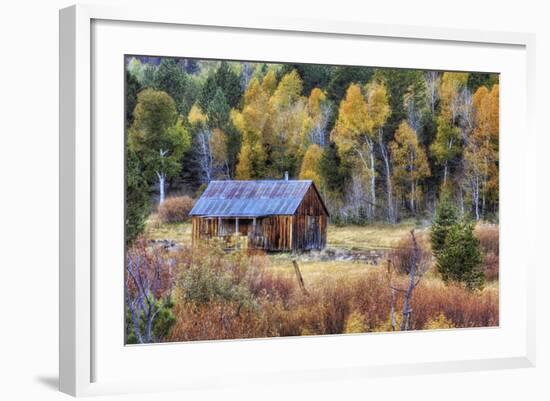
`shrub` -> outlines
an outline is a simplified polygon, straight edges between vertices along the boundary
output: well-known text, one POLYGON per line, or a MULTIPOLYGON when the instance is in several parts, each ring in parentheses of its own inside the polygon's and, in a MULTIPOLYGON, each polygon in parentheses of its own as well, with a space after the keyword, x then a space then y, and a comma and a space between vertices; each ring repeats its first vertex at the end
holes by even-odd
POLYGON ((127 252, 126 259, 125 284, 126 308, 126 343, 145 343, 162 341, 169 331, 174 321, 171 310, 173 306, 171 295, 173 284, 172 262, 166 256, 166 251, 160 246, 148 246, 146 238, 138 238, 127 252))
MULTIPOLYGON (((220 247, 210 245, 191 248, 183 248, 174 253, 177 275, 174 293, 174 306, 171 312, 175 320, 165 338, 172 341, 206 340, 371 332, 392 330, 390 313, 391 292, 384 269, 368 269, 361 275, 332 277, 306 281, 308 295, 301 291, 293 274, 270 270, 269 259, 262 253, 250 253, 245 250, 227 253, 220 247)), ((413 311, 410 323, 410 330, 419 330, 427 328, 468 327, 484 327, 498 325, 498 292, 491 288, 480 291, 472 292, 455 283, 445 285, 436 277, 424 277, 416 288, 411 301, 413 311)), ((395 311, 396 329, 400 328, 401 310, 404 295, 399 291, 395 295, 395 311)), ((404 288, 409 278, 405 275, 398 275, 392 279, 395 286, 404 288)))
POLYGON ((355 311, 351 313, 346 321, 344 333, 363 333, 367 331, 364 322, 364 317, 358 312, 355 311))
POLYGON ((291 277, 275 274, 266 269, 257 270, 257 274, 251 275, 248 280, 248 285, 253 295, 257 297, 264 296, 268 297, 269 299, 282 301, 283 305, 287 306, 289 305, 296 288, 295 280, 291 277))
POLYGON ((182 222, 186 220, 194 204, 194 200, 188 196, 179 196, 177 197, 171 197, 165 200, 158 208, 158 216, 160 220, 164 223, 173 223, 182 222))
POLYGON ((498 226, 478 225, 475 230, 475 236, 479 239, 481 248, 483 249, 484 257, 484 272, 486 280, 496 280, 499 276, 499 233, 498 226))
POLYGON ((241 308, 238 304, 231 302, 214 301, 207 304, 177 304, 174 311, 176 319, 176 323, 172 329, 168 341, 212 340, 265 337, 262 322, 257 311, 248 309, 241 308))
POLYGON ((446 329, 453 328, 455 327, 452 321, 446 318, 446 316, 442 313, 441 313, 435 317, 430 318, 426 323, 424 327, 424 329, 432 330, 441 329, 446 329))
POLYGON ((498 292, 491 289, 487 289, 480 292, 473 292, 469 291, 459 284, 451 284, 446 286, 434 280, 425 280, 416 288, 412 303, 413 314, 412 319, 412 329, 419 330, 423 329, 430 320, 442 314, 457 327, 465 328, 470 327, 487 327, 499 325, 499 311, 498 292))
POLYGON ((479 225, 474 229, 475 236, 479 239, 480 245, 483 250, 485 254, 490 254, 499 255, 499 230, 498 226, 483 225, 479 225))
MULTIPOLYGON (((408 274, 412 263, 414 247, 411 235, 406 235, 399 241, 390 254, 390 259, 392 264, 399 273, 408 274)), ((416 234, 416 239, 419 250, 419 253, 417 263, 417 267, 420 275, 429 268, 432 259, 432 255, 429 244, 424 235, 420 235, 416 234)))
POLYGON ((482 269, 483 260, 479 240, 473 235, 473 224, 466 222, 462 222, 452 226, 447 235, 444 248, 437 253, 437 267, 445 282, 455 281, 464 283, 467 289, 471 290, 483 288, 484 282, 484 275, 482 269))
POLYGON ((445 190, 441 193, 439 202, 438 202, 431 230, 431 244, 433 253, 437 256, 439 252, 445 248, 445 244, 446 238, 450 230, 458 221, 458 212, 456 208, 452 203, 448 190, 445 190))

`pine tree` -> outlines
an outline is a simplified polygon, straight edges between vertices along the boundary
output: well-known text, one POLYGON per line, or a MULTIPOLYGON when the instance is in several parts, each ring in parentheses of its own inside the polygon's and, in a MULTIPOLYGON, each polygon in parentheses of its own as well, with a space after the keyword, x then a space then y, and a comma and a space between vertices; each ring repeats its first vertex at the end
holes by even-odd
MULTIPOLYGON (((187 76, 181 67, 177 64, 175 59, 169 58, 164 58, 161 62, 154 75, 153 84, 155 89, 166 92, 175 102, 177 107, 180 105, 185 95, 185 91, 187 82, 187 76)), ((178 107, 178 111, 181 112, 178 107)))
POLYGON ((213 99, 215 95, 218 88, 214 74, 210 74, 206 79, 201 89, 197 100, 199 105, 203 110, 207 110, 208 106, 213 99))
POLYGON ((223 92, 226 100, 230 107, 236 107, 239 102, 241 94, 240 80, 238 75, 231 69, 229 65, 226 61, 222 61, 214 76, 215 83, 223 92))
POLYGON ((449 192, 444 190, 440 196, 431 230, 431 240, 432 250, 435 256, 438 257, 439 253, 444 250, 446 238, 450 230, 458 221, 458 211, 451 201, 449 192))
POLYGON ((445 282, 455 281, 456 282, 462 282, 468 290, 472 291, 478 289, 482 289, 484 285, 484 275, 481 268, 483 260, 479 241, 475 236, 473 231, 475 226, 472 223, 463 221, 453 225, 447 233, 443 249, 440 250, 437 255, 437 268, 445 282))
POLYGON ((212 129, 216 128, 225 129, 229 121, 230 108, 227 102, 223 91, 219 88, 218 88, 212 100, 208 106, 206 110, 210 127, 212 129))
POLYGON ((337 193, 341 193, 344 187, 345 181, 349 172, 342 164, 335 143, 330 141, 329 145, 324 148, 321 158, 319 167, 319 171, 327 190, 337 193))
POLYGON ((127 69, 126 74, 126 102, 125 106, 126 126, 128 127, 132 124, 133 118, 133 114, 135 107, 137 103, 137 98, 138 94, 141 89, 141 86, 137 78, 131 73, 127 69))
POLYGON ((125 195, 126 199, 125 222, 125 240, 127 245, 132 244, 135 239, 144 231, 146 219, 149 213, 149 187, 143 175, 143 168, 137 155, 131 148, 127 148, 126 159, 126 191, 125 195))

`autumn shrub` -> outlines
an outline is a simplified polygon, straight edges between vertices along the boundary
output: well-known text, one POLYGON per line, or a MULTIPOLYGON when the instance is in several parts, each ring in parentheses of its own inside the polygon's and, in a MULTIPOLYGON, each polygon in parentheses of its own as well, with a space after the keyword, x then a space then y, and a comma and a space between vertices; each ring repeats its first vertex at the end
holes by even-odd
POLYGON ((158 218, 164 223, 173 223, 182 222, 188 219, 189 213, 194 205, 194 201, 191 197, 187 196, 168 197, 158 208, 158 218))
POLYGON ((174 312, 176 319, 176 323, 173 327, 168 341, 211 340, 231 339, 240 338, 252 338, 265 337, 261 319, 257 310, 243 308, 235 302, 214 301, 206 304, 185 303, 176 305, 174 312))
POLYGON ((497 326, 499 322, 499 309, 498 292, 491 289, 487 289, 481 292, 470 292, 462 284, 454 283, 447 286, 433 280, 428 280, 419 285, 415 290, 412 302, 413 313, 412 320, 412 328, 418 330, 423 329, 429 321, 440 314, 444 314, 446 318, 452 322, 455 327, 484 327, 497 326))
POLYGON ((446 316, 442 313, 440 313, 440 314, 436 316, 429 319, 424 326, 424 329, 429 330, 444 329, 448 329, 453 328, 456 326, 454 324, 451 320, 446 318, 446 316))
POLYGON ((354 311, 348 317, 345 324, 344 333, 363 333, 367 331, 365 326, 364 317, 360 312, 354 311))
POLYGON ((379 271, 370 271, 363 277, 355 279, 350 285, 349 294, 352 309, 363 316, 363 323, 366 331, 375 331, 383 321, 387 320, 390 312, 391 298, 391 292, 388 283, 387 278, 383 272, 379 271))
POLYGON ((490 225, 478 225, 475 230, 475 236, 479 239, 481 247, 483 251, 484 267, 484 272, 486 280, 490 281, 498 279, 499 275, 499 231, 498 226, 490 225))
POLYGON ((265 269, 258 269, 257 273, 249 275, 248 284, 252 294, 257 297, 263 296, 269 299, 282 301, 285 306, 289 305, 292 297, 296 288, 296 282, 292 277, 284 276, 280 274, 276 274, 264 268, 265 269))
POLYGON ((479 239, 480 245, 484 252, 484 253, 489 254, 499 255, 499 230, 498 226, 492 225, 479 225, 474 229, 475 236, 479 239))
MULTIPOLYGON (((251 253, 246 251, 224 252, 223 247, 211 246, 206 247, 184 248, 175 253, 176 275, 174 294, 175 305, 173 311, 175 322, 166 338, 171 341, 203 340, 334 334, 399 330, 402 314, 403 292, 393 293, 394 305, 393 325, 391 313, 392 294, 386 270, 382 268, 366 268, 364 274, 345 277, 322 277, 309 282, 306 278, 306 292, 301 289, 295 276, 271 269, 268 257, 261 253, 251 253)), ((482 327, 498 325, 498 292, 490 288, 475 292, 468 291, 463 285, 451 283, 447 286, 436 277, 422 277, 412 296, 412 315, 409 329, 414 330, 459 327, 482 327)), ((405 273, 392 278, 392 285, 404 289, 409 279, 405 273)))
POLYGON ((126 254, 125 279, 126 313, 126 343, 143 343, 164 341, 175 321, 172 311, 174 305, 172 301, 172 290, 174 282, 173 264, 165 249, 159 246, 150 246, 146 238, 140 236, 128 250, 126 254))
MULTIPOLYGON (((408 274, 413 261, 415 249, 412 236, 410 235, 406 235, 398 242, 389 255, 389 258, 393 266, 399 273, 408 274)), ((416 263, 417 267, 421 270, 425 270, 430 267, 432 256, 429 240, 426 235, 416 233, 415 237, 418 253, 416 263)))

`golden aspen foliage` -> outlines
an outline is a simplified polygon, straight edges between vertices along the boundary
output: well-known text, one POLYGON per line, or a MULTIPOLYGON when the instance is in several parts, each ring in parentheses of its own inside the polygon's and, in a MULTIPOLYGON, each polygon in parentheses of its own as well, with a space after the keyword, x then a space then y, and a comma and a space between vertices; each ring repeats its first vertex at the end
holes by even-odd
POLYGON ((313 88, 308 99, 308 110, 310 115, 313 119, 321 114, 321 107, 322 103, 326 101, 326 94, 322 90, 318 88, 313 88))
POLYGON ((370 127, 370 122, 368 114, 367 103, 359 85, 357 84, 351 84, 347 89, 345 98, 341 101, 338 113, 338 116, 332 137, 338 148, 341 153, 345 154, 364 144, 365 139, 368 135, 368 131, 370 127))
POLYGON ((474 207, 479 206, 483 209, 488 198, 494 202, 498 200, 498 193, 499 181, 498 172, 499 150, 499 85, 494 85, 490 91, 485 86, 481 86, 474 94, 472 101, 474 109, 474 128, 468 140, 464 154, 466 175, 470 181, 473 193, 474 207))
POLYGON ((394 139, 390 144, 390 149, 393 166, 393 179, 397 192, 407 199, 413 211, 421 196, 420 181, 430 175, 430 170, 425 150, 419 143, 416 132, 412 129, 406 121, 402 121, 395 133, 394 139))
POLYGON ((210 150, 215 164, 222 165, 226 163, 227 157, 227 137, 225 133, 219 128, 212 129, 212 134, 210 140, 210 150))
POLYGON ((390 115, 391 111, 389 103, 387 90, 384 84, 378 82, 374 82, 367 86, 367 104, 369 124, 371 132, 378 129, 384 125, 390 115))
POLYGON ((244 102, 242 112, 234 109, 230 113, 230 117, 233 124, 240 133, 242 138, 242 144, 239 155, 239 161, 236 168, 236 178, 243 179, 260 178, 264 175, 266 155, 262 145, 270 135, 271 130, 269 97, 264 90, 262 86, 257 78, 253 78, 250 82, 244 94, 244 102))
POLYGON ((322 149, 316 144, 313 144, 308 147, 306 152, 303 158, 299 176, 300 179, 306 179, 313 180, 316 186, 320 189, 323 187, 322 182, 322 176, 320 172, 320 162, 323 155, 322 149))
POLYGON ((264 92, 271 96, 277 87, 277 80, 276 73, 274 69, 270 68, 264 77, 262 81, 262 88, 264 92))
POLYGON ((466 86, 469 74, 460 72, 444 72, 440 81, 440 85, 438 89, 438 92, 440 100, 440 115, 444 118, 454 123, 454 120, 458 111, 458 97, 460 89, 466 86))
POLYGON ((198 104, 194 104, 191 108, 188 114, 187 118, 190 125, 195 126, 199 126, 203 125, 207 123, 208 119, 207 115, 206 115, 198 104))
POLYGON ((296 70, 294 70, 289 73, 284 75, 281 79, 277 87, 272 96, 271 101, 272 105, 276 108, 281 108, 289 106, 300 98, 303 86, 302 80, 296 70))
POLYGON ((268 175, 275 177, 280 176, 286 171, 288 171, 292 174, 297 174, 299 170, 300 162, 303 152, 302 143, 304 126, 308 118, 307 109, 307 101, 301 94, 303 85, 300 77, 295 69, 282 77, 269 101, 271 108, 272 136, 266 138, 264 143, 270 151, 269 157, 273 161, 268 175))
POLYGON ((252 152, 250 144, 243 143, 240 150, 239 157, 239 162, 236 167, 236 178, 242 180, 248 180, 252 178, 253 171, 252 170, 253 168, 251 160, 252 156, 251 157, 252 152))

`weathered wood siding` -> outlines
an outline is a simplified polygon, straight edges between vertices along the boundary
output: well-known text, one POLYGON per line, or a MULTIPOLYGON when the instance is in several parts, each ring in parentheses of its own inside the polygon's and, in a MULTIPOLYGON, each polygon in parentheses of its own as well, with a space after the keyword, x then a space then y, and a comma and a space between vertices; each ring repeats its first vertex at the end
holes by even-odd
POLYGON ((293 216, 280 215, 282 216, 271 216, 263 218, 258 218, 256 222, 256 228, 249 231, 249 247, 271 251, 288 251, 292 250, 293 236, 293 216))
MULTIPOLYGON (((292 250, 293 222, 294 216, 271 216, 263 218, 257 218, 255 225, 253 219, 245 218, 239 219, 239 235, 248 236, 248 247, 273 251, 288 251, 292 250)), ((224 239, 227 243, 231 242, 229 237, 235 235, 236 228, 235 219, 227 219, 192 217, 192 234, 193 244, 197 243, 201 240, 208 240, 213 238, 224 239)))
POLYGON ((328 215, 319 195, 314 187, 310 186, 294 215, 279 215, 254 218, 238 218, 238 236, 235 236, 237 229, 235 218, 204 217, 196 216, 192 217, 192 233, 193 245, 202 240, 208 240, 214 238, 224 240, 228 246, 235 243, 234 236, 242 239, 244 237, 248 239, 247 246, 251 248, 262 249, 269 251, 284 251, 321 249, 326 247, 328 215))
POLYGON ((296 212, 294 218, 293 235, 294 239, 293 250, 304 250, 321 249, 326 246, 328 217, 319 195, 312 185, 305 195, 296 212))

